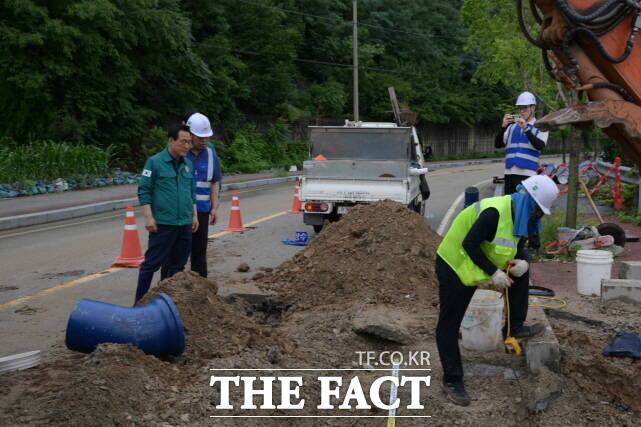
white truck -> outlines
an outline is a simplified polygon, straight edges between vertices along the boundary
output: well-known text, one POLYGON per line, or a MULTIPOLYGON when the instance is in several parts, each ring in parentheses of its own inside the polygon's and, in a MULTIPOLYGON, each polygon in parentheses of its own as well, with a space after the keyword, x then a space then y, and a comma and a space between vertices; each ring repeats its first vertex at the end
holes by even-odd
POLYGON ((404 204, 422 215, 425 213, 425 204, 430 192, 426 177, 427 169, 424 165, 424 155, 415 127, 402 127, 394 123, 346 122, 346 126, 310 126, 310 160, 303 163, 300 199, 302 204, 304 224, 313 226, 316 233, 321 230, 325 220, 335 221, 350 208, 358 204, 368 203, 387 199, 404 204))

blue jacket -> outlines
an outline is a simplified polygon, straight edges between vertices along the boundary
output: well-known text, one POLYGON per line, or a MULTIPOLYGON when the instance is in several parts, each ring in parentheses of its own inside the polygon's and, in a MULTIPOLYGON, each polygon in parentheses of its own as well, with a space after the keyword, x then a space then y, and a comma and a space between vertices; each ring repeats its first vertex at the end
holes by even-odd
MULTIPOLYGON (((509 169, 515 166, 524 169, 536 171, 538 168, 540 153, 537 149, 532 146, 526 135, 517 124, 511 124, 507 130, 505 169, 509 169)), ((536 137, 541 131, 531 124, 526 125, 536 137)))
POLYGON ((208 145, 197 157, 190 150, 185 157, 192 161, 194 167, 195 183, 196 203, 198 212, 210 212, 212 207, 211 204, 211 184, 220 182, 222 177, 221 174, 219 161, 214 148, 208 145))

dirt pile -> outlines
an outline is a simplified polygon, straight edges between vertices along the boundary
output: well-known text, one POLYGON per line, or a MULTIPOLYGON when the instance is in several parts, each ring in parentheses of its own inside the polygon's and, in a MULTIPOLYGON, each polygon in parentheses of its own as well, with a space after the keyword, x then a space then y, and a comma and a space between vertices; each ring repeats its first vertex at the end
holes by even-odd
POLYGON ((306 249, 282 264, 273 272, 260 279, 259 286, 276 294, 295 305, 294 310, 337 303, 344 304, 355 302, 386 304, 410 307, 435 305, 438 297, 434 266, 435 252, 441 239, 427 224, 421 216, 397 203, 389 201, 382 201, 367 205, 360 205, 353 208, 338 222, 327 225, 320 234, 306 249))
POLYGON ((183 356, 190 361, 207 361, 211 359, 233 355, 252 348, 263 348, 268 349, 275 344, 287 351, 291 350, 291 343, 275 332, 272 326, 259 324, 239 311, 216 295, 217 289, 216 283, 209 279, 205 279, 193 272, 183 272, 163 281, 143 298, 140 304, 144 304, 159 293, 166 293, 172 298, 178 309, 184 324, 186 347, 183 356))
POLYGON ((140 350, 130 345, 102 344, 90 355, 70 352, 54 362, 34 370, 10 373, 6 379, 9 383, 14 379, 20 378, 25 388, 22 393, 4 413, 6 424, 91 425, 120 425, 131 424, 134 418, 141 419, 141 414, 157 413, 169 404, 164 400, 162 391, 193 382, 193 376, 190 371, 146 355, 140 350))

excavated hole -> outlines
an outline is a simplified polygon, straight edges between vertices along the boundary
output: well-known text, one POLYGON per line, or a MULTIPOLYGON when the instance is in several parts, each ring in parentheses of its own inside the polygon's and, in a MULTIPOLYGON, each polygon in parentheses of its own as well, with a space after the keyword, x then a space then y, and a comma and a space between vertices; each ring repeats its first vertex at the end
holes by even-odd
POLYGON ((284 313, 292 306, 272 296, 260 294, 231 294, 223 299, 227 302, 238 307, 249 317, 260 323, 267 324, 273 324, 278 323, 282 320, 284 313))

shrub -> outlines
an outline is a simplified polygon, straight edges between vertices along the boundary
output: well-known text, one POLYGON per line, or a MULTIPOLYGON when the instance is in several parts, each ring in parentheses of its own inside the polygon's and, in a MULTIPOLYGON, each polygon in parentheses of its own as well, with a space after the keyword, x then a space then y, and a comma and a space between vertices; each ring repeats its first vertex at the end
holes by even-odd
POLYGON ((20 181, 28 181, 51 180, 58 178, 66 178, 84 175, 103 175, 109 172, 110 163, 116 146, 110 145, 103 149, 94 146, 74 144, 63 142, 38 141, 25 145, 0 148, 0 183, 10 183, 20 181))

